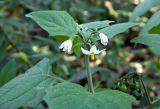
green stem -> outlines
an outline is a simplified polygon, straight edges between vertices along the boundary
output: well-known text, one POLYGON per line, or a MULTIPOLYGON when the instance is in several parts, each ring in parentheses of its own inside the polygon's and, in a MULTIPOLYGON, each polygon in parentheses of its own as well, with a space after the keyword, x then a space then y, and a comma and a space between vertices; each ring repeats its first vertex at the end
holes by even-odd
POLYGON ((150 106, 151 104, 151 99, 150 98, 147 90, 142 79, 142 76, 139 76, 140 81, 144 90, 147 97, 147 99, 150 106))
POLYGON ((86 64, 87 76, 88 82, 89 92, 94 93, 94 91, 93 84, 91 71, 89 67, 90 59, 89 61, 89 56, 86 56, 85 58, 86 64))
POLYGON ((85 43, 89 43, 88 42, 92 36, 94 34, 99 32, 95 31, 92 31, 92 32, 89 37, 85 43))

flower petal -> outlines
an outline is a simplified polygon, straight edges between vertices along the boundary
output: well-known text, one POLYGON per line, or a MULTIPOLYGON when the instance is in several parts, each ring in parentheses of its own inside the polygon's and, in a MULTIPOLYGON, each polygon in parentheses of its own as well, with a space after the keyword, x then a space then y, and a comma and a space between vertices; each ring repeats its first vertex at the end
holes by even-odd
POLYGON ((104 49, 100 50, 98 50, 93 53, 95 54, 99 54, 104 51, 106 50, 104 49))
POLYGON ((93 53, 97 51, 97 49, 96 45, 93 45, 90 50, 90 53, 93 53))
POLYGON ((72 39, 71 41, 70 39, 65 41, 60 45, 59 49, 64 49, 61 51, 63 51, 69 54, 71 53, 72 45, 72 39))
POLYGON ((64 47, 64 43, 62 43, 59 47, 59 49, 62 49, 64 47))
POLYGON ((85 49, 81 47, 81 49, 82 53, 86 55, 90 55, 90 51, 86 50, 85 49))
POLYGON ((68 49, 68 47, 66 46, 64 46, 62 51, 66 52, 68 49))
POLYGON ((68 48, 67 53, 70 54, 72 49, 72 44, 71 42, 68 46, 68 48))

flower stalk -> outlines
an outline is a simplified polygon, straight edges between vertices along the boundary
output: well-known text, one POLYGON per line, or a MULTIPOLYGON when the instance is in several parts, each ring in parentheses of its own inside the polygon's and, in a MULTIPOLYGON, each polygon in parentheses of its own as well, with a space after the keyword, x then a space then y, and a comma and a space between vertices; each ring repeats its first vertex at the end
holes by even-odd
POLYGON ((86 55, 85 56, 86 67, 87 73, 88 84, 89 92, 94 93, 93 83, 91 71, 89 67, 90 60, 90 56, 86 55))

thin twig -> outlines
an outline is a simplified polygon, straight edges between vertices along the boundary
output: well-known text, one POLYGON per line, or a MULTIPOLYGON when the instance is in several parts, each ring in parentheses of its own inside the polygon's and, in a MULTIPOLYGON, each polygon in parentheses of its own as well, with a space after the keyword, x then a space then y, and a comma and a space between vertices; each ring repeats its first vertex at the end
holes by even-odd
POLYGON ((152 103, 150 97, 144 83, 142 79, 142 76, 140 74, 139 79, 140 81, 144 90, 147 97, 147 100, 150 106, 152 103))
POLYGON ((96 31, 92 31, 89 37, 85 43, 89 43, 88 42, 92 36, 93 35, 96 33, 99 33, 96 31))

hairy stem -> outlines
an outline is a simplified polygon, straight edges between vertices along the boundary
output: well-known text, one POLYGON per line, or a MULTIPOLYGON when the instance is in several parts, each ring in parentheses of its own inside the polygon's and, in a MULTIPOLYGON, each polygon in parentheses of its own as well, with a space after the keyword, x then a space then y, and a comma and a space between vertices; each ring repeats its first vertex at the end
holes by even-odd
POLYGON ((90 59, 89 61, 89 56, 85 56, 86 68, 87 72, 87 76, 88 82, 89 92, 94 93, 94 91, 93 84, 91 71, 89 67, 90 59))

